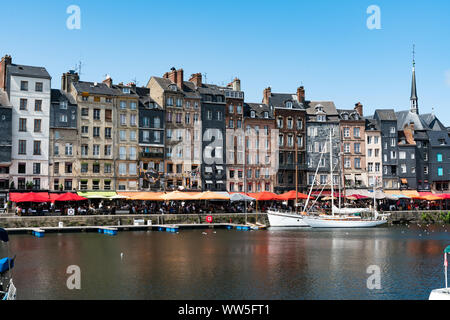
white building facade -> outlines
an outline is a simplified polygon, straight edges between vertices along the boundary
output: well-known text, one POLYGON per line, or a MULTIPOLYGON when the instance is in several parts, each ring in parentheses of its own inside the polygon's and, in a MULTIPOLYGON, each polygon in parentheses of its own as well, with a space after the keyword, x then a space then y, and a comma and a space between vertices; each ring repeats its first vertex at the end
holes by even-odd
POLYGON ((12 113, 12 159, 10 175, 16 189, 49 190, 49 173, 48 169, 49 159, 49 134, 51 83, 51 77, 44 68, 15 65, 10 65, 8 68, 8 85, 10 101, 13 108, 12 113))

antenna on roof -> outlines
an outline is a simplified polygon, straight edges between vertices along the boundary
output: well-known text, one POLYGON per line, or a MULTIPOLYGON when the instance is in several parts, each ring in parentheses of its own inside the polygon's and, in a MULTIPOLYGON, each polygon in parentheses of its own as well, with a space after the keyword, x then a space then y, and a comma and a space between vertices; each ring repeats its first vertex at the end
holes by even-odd
POLYGON ((132 83, 133 83, 137 86, 138 86, 138 82, 136 77, 135 76, 132 80, 131 78, 132 83))
POLYGON ((80 76, 82 75, 82 71, 81 73, 83 63, 82 63, 81 59, 78 63, 79 64, 74 66, 76 67, 74 69, 78 74, 80 76))
POLYGON ((207 84, 207 73, 204 73, 203 75, 205 79, 205 84, 207 84))

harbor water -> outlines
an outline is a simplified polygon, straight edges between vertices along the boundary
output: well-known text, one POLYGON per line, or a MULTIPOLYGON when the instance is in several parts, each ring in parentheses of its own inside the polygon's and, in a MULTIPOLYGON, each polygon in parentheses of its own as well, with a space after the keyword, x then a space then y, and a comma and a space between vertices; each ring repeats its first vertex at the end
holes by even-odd
MULTIPOLYGON (((120 232, 115 236, 96 233, 80 233, 46 234, 42 239, 30 235, 10 235, 10 248, 17 257, 14 277, 18 299, 240 299, 427 299, 431 290, 444 287, 443 258, 443 249, 450 244, 450 228, 446 226, 403 226, 399 227, 382 227, 371 229, 271 229, 260 231, 243 231, 220 229, 194 230, 182 230, 178 233, 139 231, 120 232), (68 290, 67 279, 72 275, 67 273, 68 266, 79 266, 81 289, 68 290), (373 274, 371 265, 380 271, 380 289, 369 288, 368 280, 373 274)), ((6 256, 5 246, 0 246, 1 256, 6 256)))

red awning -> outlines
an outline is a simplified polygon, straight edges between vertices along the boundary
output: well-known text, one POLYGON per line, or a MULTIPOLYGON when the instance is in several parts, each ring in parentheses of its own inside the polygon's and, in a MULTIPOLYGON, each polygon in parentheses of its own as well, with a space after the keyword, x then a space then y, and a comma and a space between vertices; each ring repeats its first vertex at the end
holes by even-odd
POLYGON ((274 193, 268 192, 261 192, 257 193, 248 193, 249 196, 255 198, 255 200, 260 201, 267 201, 278 200, 282 200, 284 199, 280 199, 278 195, 274 193))
POLYGON ((46 192, 40 193, 31 192, 27 193, 22 193, 22 195, 15 198, 14 202, 18 203, 27 202, 34 202, 39 203, 46 202, 50 202, 49 194, 46 192))
MULTIPOLYGON (((298 196, 298 199, 307 199, 308 197, 308 195, 299 192, 298 191, 296 196, 296 190, 291 190, 291 191, 284 193, 278 196, 279 199, 288 200, 296 200, 298 196)), ((311 197, 312 199, 314 198, 312 197, 311 197)))
MULTIPOLYGON (((311 194, 311 195, 318 196, 320 193, 322 197, 330 197, 331 195, 331 191, 323 191, 321 194, 320 191, 313 191, 311 194)), ((338 192, 334 192, 334 197, 339 197, 339 193, 338 192)), ((340 197, 344 196, 342 192, 341 194, 340 197)))
POLYGON ((56 201, 79 201, 88 200, 87 198, 80 196, 74 193, 68 192, 67 193, 60 195, 53 200, 56 201))

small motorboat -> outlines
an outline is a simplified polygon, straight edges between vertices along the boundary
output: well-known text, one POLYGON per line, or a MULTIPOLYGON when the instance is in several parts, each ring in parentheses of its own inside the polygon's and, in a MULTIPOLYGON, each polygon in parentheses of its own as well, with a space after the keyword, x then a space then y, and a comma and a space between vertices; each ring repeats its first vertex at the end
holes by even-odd
POLYGON ((5 229, 0 228, 0 241, 6 243, 8 248, 8 257, 0 259, 0 300, 16 300, 16 288, 13 283, 12 270, 14 266, 15 257, 10 259, 9 254, 9 238, 7 233, 5 229))
POLYGON ((450 246, 447 246, 445 250, 444 251, 444 264, 445 284, 445 288, 438 289, 432 290, 431 294, 430 292, 429 300, 450 300, 450 290, 448 287, 448 272, 447 274, 448 265, 447 254, 449 254, 450 252, 450 246))

